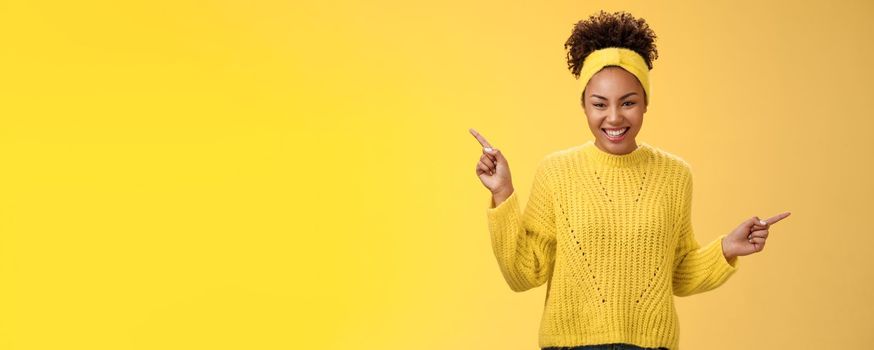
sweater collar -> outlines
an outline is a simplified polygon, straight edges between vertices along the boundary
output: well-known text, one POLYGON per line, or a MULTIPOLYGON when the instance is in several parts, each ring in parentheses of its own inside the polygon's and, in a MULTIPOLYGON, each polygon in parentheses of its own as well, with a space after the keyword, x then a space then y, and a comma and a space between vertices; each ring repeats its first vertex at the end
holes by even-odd
POLYGON ((602 150, 595 145, 594 140, 589 140, 581 146, 582 153, 587 157, 603 165, 618 167, 632 167, 647 158, 652 154, 652 150, 649 144, 637 140, 638 147, 630 153, 619 155, 610 153, 602 150))

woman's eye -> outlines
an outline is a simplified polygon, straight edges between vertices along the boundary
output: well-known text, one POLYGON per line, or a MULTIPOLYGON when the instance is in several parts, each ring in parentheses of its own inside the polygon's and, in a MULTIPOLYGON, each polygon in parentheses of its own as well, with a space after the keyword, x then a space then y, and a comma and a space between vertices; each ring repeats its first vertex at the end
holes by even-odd
MULTIPOLYGON (((596 107, 604 107, 604 104, 600 103, 596 103, 592 105, 596 107)), ((636 104, 634 103, 636 102, 627 101, 623 104, 632 105, 636 104)))

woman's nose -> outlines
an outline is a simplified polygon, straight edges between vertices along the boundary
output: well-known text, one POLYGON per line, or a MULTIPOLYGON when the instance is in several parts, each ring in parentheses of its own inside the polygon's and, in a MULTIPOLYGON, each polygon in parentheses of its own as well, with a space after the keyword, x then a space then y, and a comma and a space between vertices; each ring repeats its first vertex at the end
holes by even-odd
POLYGON ((610 124, 617 125, 622 121, 624 117, 622 115, 620 111, 614 109, 609 112, 608 111, 607 120, 610 124))

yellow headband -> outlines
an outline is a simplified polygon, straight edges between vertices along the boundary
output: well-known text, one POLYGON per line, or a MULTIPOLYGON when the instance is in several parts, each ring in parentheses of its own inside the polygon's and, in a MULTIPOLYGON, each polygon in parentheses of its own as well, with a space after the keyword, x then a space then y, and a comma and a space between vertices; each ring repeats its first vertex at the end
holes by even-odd
POLYGON ((643 57, 636 52, 630 49, 619 47, 608 47, 593 51, 584 60, 580 75, 580 80, 582 80, 585 88, 592 76, 606 66, 620 66, 637 77, 643 88, 646 95, 646 100, 648 104, 651 100, 651 94, 649 90, 649 69, 643 57))

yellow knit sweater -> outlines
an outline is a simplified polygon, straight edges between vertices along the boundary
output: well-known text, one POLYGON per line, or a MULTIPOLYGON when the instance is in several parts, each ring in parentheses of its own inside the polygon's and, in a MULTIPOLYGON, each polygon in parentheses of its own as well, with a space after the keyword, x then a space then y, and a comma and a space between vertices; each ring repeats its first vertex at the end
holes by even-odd
POLYGON ((702 247, 696 240, 691 223, 692 178, 689 164, 679 157, 640 141, 637 149, 628 154, 616 155, 601 150, 591 141, 548 154, 537 167, 526 208, 522 213, 516 192, 494 208, 490 200, 487 215, 493 250, 504 278, 513 291, 520 292, 548 283, 539 334, 539 347, 572 346, 613 343, 628 343, 644 347, 667 347, 673 350, 679 346, 679 323, 672 295, 686 296, 711 290, 723 284, 737 269, 738 258, 727 261, 723 255, 721 240, 725 233, 702 247))

